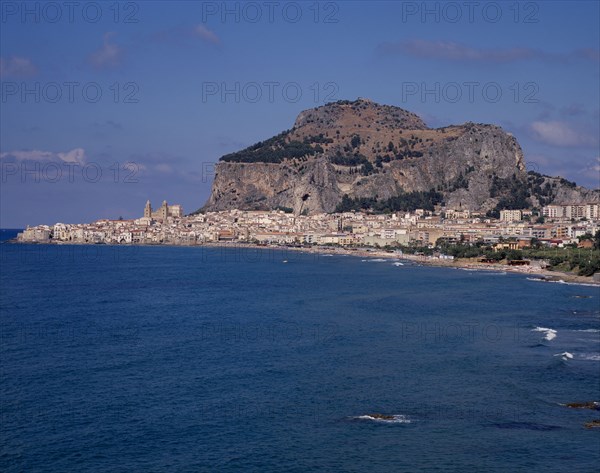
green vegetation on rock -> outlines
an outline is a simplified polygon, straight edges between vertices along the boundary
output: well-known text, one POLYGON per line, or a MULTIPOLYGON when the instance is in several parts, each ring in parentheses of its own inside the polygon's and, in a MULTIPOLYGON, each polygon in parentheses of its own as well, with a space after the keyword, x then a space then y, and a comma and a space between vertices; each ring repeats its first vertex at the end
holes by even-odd
POLYGON ((397 211, 413 211, 417 209, 422 209, 430 211, 434 211, 434 206, 442 202, 443 195, 434 190, 431 190, 426 192, 420 191, 405 193, 387 199, 369 198, 351 198, 347 195, 343 196, 342 200, 338 205, 335 212, 343 212, 365 210, 377 213, 389 213, 397 211))
POLYGON ((323 148, 318 143, 330 143, 332 140, 323 136, 322 134, 304 139, 302 142, 295 140, 287 141, 289 131, 286 131, 267 140, 259 142, 243 150, 225 155, 219 161, 230 162, 253 163, 257 162, 272 163, 280 163, 286 159, 296 159, 314 155, 323 152, 323 148))

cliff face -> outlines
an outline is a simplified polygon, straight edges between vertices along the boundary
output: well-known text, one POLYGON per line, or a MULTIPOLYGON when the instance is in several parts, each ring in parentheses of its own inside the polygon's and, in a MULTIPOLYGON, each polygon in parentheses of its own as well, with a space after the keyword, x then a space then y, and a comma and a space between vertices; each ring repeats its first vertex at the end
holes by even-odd
POLYGON ((305 163, 302 172, 291 163, 285 162, 280 164, 264 163, 218 163, 211 195, 203 210, 212 211, 232 209, 262 210, 273 209, 279 207, 292 208, 299 213, 306 210, 307 213, 332 212, 341 198, 335 169, 325 158, 321 157, 305 163))
MULTIPOLYGON (((530 187, 521 148, 514 137, 496 126, 470 123, 431 130, 417 115, 399 108, 376 104, 367 100, 360 99, 353 102, 338 102, 300 113, 292 129, 242 151, 223 156, 218 164, 210 198, 203 209, 209 211, 232 209, 265 210, 280 207, 291 208, 297 213, 333 212, 343 197, 387 199, 405 192, 434 190, 441 193, 447 206, 478 210, 493 209, 502 198, 509 199, 516 189, 526 189, 530 187)), ((564 191, 560 183, 555 189, 553 198, 580 200, 584 198, 581 189, 571 187, 564 191)))

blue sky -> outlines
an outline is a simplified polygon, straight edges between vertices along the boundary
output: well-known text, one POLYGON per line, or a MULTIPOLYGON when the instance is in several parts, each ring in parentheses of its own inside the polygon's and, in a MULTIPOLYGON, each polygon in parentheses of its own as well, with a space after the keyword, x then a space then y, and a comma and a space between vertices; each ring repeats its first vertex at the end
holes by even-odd
POLYGON ((6 228, 54 222, 88 222, 99 218, 140 217, 145 201, 180 203, 186 212, 202 207, 210 192, 214 164, 221 156, 290 128, 299 112, 335 100, 362 97, 412 110, 433 127, 468 121, 494 123, 513 133, 523 148, 529 169, 564 177, 590 187, 599 187, 600 69, 600 2, 163 2, 20 2, 2 1, 1 5, 0 54, 1 101, 0 106, 0 226, 6 228))

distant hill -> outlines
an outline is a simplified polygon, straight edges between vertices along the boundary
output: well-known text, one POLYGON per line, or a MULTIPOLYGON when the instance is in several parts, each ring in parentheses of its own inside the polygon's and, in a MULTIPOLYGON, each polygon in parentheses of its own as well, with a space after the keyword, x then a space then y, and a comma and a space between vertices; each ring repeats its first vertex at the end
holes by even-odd
POLYGON ((600 201, 600 192, 588 190, 562 179, 527 172, 521 147, 513 136, 496 125, 474 123, 431 129, 415 114, 397 107, 378 104, 366 99, 340 101, 301 112, 291 129, 240 151, 223 156, 218 164, 210 198, 202 210, 208 211, 234 209, 263 210, 281 208, 308 214, 363 208, 372 208, 379 211, 410 210, 414 207, 427 208, 442 202, 450 207, 495 212, 502 208, 517 209, 557 203, 592 201, 600 201))

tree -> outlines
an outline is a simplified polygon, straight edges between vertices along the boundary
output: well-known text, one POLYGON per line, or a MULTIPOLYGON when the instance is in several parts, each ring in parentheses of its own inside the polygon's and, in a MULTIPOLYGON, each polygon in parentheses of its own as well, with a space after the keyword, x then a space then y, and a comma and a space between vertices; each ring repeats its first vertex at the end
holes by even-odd
POLYGON ((374 168, 372 164, 371 163, 367 161, 367 162, 363 164, 361 169, 361 173, 366 176, 373 172, 374 168))
POLYGON ((600 250, 600 230, 598 230, 595 235, 594 238, 594 249, 599 250, 600 250))
POLYGON ((518 250, 509 250, 507 253, 507 257, 506 255, 507 260, 520 260, 523 258, 523 254, 522 251, 518 250))

